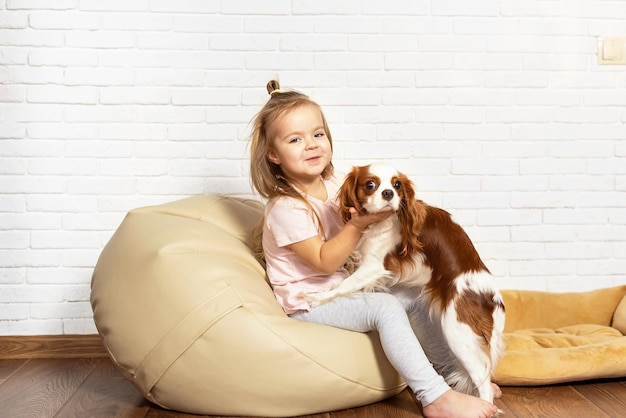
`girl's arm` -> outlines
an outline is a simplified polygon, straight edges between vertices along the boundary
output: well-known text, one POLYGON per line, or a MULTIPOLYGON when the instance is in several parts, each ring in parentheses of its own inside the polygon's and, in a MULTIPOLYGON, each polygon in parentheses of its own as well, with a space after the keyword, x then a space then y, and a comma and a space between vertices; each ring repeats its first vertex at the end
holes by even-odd
POLYGON ((330 274, 338 270, 344 263, 355 247, 359 240, 364 229, 371 224, 382 220, 391 215, 392 211, 387 211, 378 213, 361 215, 352 210, 352 215, 351 220, 345 224, 341 231, 331 239, 327 241, 323 241, 319 235, 290 245, 290 247, 302 261, 314 269, 325 274, 330 274))

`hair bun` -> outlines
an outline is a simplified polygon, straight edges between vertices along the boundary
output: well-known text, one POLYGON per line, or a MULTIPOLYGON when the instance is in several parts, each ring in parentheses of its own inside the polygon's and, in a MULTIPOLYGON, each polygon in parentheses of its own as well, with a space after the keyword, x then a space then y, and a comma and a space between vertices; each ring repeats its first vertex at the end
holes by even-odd
POLYGON ((280 92, 280 85, 278 81, 276 80, 271 80, 267 83, 266 88, 267 90, 270 95, 270 97, 273 93, 280 92))

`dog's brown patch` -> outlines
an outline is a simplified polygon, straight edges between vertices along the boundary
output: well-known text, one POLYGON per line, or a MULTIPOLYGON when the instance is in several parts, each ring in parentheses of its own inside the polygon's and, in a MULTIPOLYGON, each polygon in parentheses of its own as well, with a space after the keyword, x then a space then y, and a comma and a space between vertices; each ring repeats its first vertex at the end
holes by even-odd
POLYGON ((450 214, 442 209, 427 205, 427 216, 420 234, 420 239, 424 246, 425 264, 433 270, 430 280, 426 285, 425 290, 440 313, 456 299, 458 295, 456 283, 456 279, 461 275, 474 272, 488 271, 478 254, 470 239, 462 228, 452 220, 450 214))
POLYGON ((457 321, 467 324, 477 336, 482 336, 485 340, 480 342, 484 349, 489 348, 494 326, 493 313, 496 309, 504 309, 502 302, 496 300, 493 292, 480 293, 470 290, 466 290, 460 294, 456 301, 457 321))

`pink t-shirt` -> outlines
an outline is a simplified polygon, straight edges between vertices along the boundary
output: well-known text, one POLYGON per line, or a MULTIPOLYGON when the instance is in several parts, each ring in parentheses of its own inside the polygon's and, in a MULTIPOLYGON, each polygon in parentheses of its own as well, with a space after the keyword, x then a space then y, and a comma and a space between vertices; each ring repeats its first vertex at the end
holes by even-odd
MULTIPOLYGON (((340 284, 349 274, 342 268, 331 274, 323 274, 308 266, 288 246, 320 234, 316 217, 302 201, 288 197, 271 198, 266 206, 263 240, 267 274, 277 299, 287 314, 302 310, 309 310, 311 306, 300 296, 304 293, 313 293, 332 289, 340 284)), ((325 202, 312 197, 306 198, 316 211, 321 221, 327 240, 335 236, 344 226, 335 199, 342 181, 334 176, 324 181, 328 197, 325 202)))

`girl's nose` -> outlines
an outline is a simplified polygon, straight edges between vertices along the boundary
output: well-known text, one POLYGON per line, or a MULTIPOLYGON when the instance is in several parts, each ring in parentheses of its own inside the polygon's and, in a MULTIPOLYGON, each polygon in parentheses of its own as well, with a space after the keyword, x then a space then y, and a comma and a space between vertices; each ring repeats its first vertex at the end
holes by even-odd
POLYGON ((306 140, 306 148, 309 149, 313 149, 318 147, 318 146, 317 142, 314 137, 307 137, 306 140))

